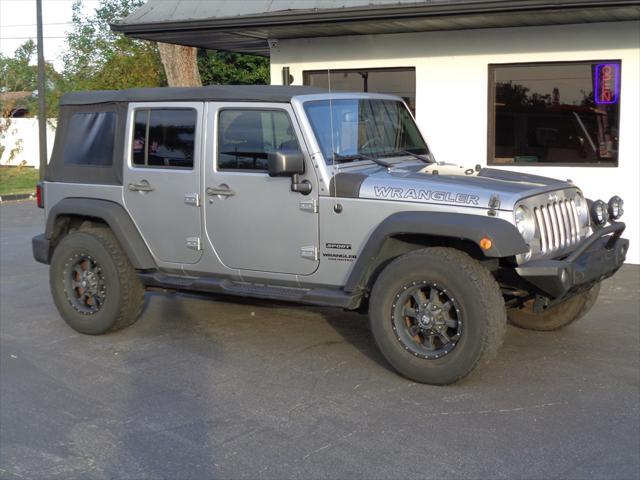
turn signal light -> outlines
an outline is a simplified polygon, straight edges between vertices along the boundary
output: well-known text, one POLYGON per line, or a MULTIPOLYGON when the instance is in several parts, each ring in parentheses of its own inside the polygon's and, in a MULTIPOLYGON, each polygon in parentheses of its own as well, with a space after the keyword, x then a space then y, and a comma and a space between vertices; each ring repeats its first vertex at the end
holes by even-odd
POLYGON ((492 240, 487 237, 483 237, 480 241, 479 243, 480 247, 484 250, 488 250, 491 249, 492 245, 492 240))

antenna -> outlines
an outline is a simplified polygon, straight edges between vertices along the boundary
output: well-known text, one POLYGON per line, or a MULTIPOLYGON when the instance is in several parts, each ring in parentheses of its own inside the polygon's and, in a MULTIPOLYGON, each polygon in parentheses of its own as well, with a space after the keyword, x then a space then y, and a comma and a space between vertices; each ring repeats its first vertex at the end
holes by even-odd
POLYGON ((333 113, 332 98, 331 79, 331 72, 329 68, 327 70, 328 79, 329 101, 330 124, 331 144, 332 166, 332 170, 334 174, 333 180, 334 190, 333 194, 334 200, 334 211, 337 211, 337 178, 336 169, 335 152, 334 136, 333 113))

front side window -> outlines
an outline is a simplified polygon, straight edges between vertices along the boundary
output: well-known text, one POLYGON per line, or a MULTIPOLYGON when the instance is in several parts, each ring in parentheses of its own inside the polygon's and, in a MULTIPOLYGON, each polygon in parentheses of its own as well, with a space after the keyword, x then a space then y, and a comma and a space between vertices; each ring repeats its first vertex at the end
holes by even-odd
POLYGON ((395 156, 408 152, 423 155, 428 154, 427 146, 406 107, 400 101, 376 99, 338 99, 305 102, 304 108, 327 164, 340 163, 374 157, 395 156))
POLYGON ((67 126, 67 132, 64 144, 63 156, 65 164, 77 165, 108 166, 112 165, 116 123, 116 112, 80 112, 72 115, 67 126))
POLYGON ((618 161, 620 93, 620 77, 621 65, 619 61, 597 61, 543 64, 490 65, 490 78, 493 103, 490 109, 489 163, 501 165, 572 165, 579 164, 616 166, 618 161))
POLYGON ((278 151, 299 151, 300 148, 288 113, 278 110, 238 109, 223 109, 219 115, 218 140, 218 170, 235 170, 268 171, 268 153, 278 151))
POLYGON ((197 114, 195 109, 178 108, 156 109, 139 109, 135 111, 132 150, 132 161, 135 166, 144 167, 193 168, 195 133, 197 114))

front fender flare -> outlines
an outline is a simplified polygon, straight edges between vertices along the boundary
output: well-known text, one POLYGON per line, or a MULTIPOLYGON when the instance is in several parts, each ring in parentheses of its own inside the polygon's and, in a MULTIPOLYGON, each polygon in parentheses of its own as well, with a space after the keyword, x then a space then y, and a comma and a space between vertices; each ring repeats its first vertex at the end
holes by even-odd
POLYGON ((135 269, 155 269, 157 266, 146 244, 128 213, 120 204, 106 200, 73 197, 64 199, 55 204, 48 213, 45 233, 47 240, 52 240, 57 218, 63 215, 69 215, 94 218, 103 220, 110 227, 135 269))
POLYGON ((502 219, 477 215, 444 213, 445 212, 414 212, 410 211, 392 214, 379 224, 370 236, 360 254, 348 278, 344 288, 345 292, 353 292, 360 289, 366 282, 371 271, 371 267, 377 264, 377 258, 386 239, 403 234, 414 234, 435 237, 455 238, 472 241, 477 245, 483 237, 489 237, 492 242, 491 249, 483 250, 484 256, 492 258, 502 258, 524 253, 528 250, 528 246, 514 225, 502 219))

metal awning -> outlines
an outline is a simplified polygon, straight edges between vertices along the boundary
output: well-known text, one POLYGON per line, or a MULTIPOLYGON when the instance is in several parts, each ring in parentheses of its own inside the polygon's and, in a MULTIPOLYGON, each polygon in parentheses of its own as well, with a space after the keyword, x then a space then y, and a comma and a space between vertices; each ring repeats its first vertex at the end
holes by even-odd
POLYGON ((111 25, 112 30, 136 38, 211 49, 269 55, 268 40, 351 35, 382 34, 427 31, 550 25, 636 20, 640 20, 640 1, 634 0, 433 0, 425 1, 403 0, 147 0, 149 1, 120 22, 111 25))

